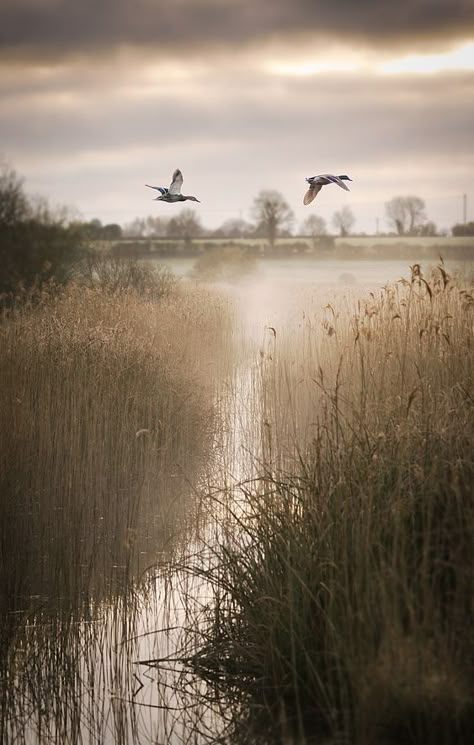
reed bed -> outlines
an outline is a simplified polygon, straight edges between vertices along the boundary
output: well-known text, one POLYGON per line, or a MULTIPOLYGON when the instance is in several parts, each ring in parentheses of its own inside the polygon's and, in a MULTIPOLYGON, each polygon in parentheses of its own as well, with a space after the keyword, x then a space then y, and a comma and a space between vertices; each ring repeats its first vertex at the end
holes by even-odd
POLYGON ((164 549, 171 522, 167 519, 178 503, 176 486, 195 473, 211 443, 215 424, 214 388, 228 313, 227 304, 204 290, 180 289, 158 302, 132 290, 110 293, 86 286, 74 285, 63 291, 45 293, 32 304, 25 303, 4 316, 0 326, 0 409, 3 425, 0 434, 0 485, 2 497, 0 508, 0 592, 2 619, 35 605, 68 603, 99 589, 106 593, 128 573, 137 571, 137 554, 145 564, 156 560, 156 551, 164 549))
POLYGON ((298 333, 286 336, 276 328, 270 352, 262 353, 260 409, 256 412, 262 424, 259 478, 241 486, 242 499, 227 513, 227 529, 213 553, 213 566, 202 570, 213 590, 213 602, 193 665, 238 712, 229 730, 229 742, 286 743, 335 742, 377 744, 470 742, 474 721, 474 644, 472 630, 474 575, 474 490, 473 445, 474 300, 472 288, 450 278, 442 263, 428 280, 416 264, 409 279, 372 294, 355 305, 331 303, 318 315, 306 315, 298 333))
POLYGON ((170 282, 166 275, 166 293, 155 285, 150 292, 110 284, 107 277, 104 283, 82 281, 62 289, 51 286, 28 296, 24 293, 0 320, 0 409, 3 425, 0 436, 0 741, 101 742, 113 730, 117 742, 138 742, 133 703, 137 685, 133 653, 146 594, 140 581, 146 567, 166 564, 178 549, 182 528, 197 522, 196 487, 203 469, 212 459, 212 450, 220 425, 216 389, 229 361, 230 303, 201 287, 170 282))

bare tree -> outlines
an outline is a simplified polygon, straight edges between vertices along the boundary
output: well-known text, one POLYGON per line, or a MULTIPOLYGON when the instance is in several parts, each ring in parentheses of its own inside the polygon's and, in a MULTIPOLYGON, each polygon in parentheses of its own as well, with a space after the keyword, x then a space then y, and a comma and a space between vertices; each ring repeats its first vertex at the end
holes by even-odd
POLYGON ((167 228, 167 234, 169 237, 182 238, 186 240, 190 240, 199 236, 202 232, 202 226, 199 218, 194 210, 185 207, 177 216, 170 219, 167 228))
POLYGON ((332 221, 333 226, 339 231, 341 237, 345 237, 349 235, 355 223, 355 217, 351 209, 347 205, 342 207, 339 211, 336 211, 333 216, 332 221))
POLYGON ((170 295, 177 285, 177 280, 165 266, 147 266, 134 259, 104 254, 99 251, 90 250, 86 252, 82 260, 76 267, 76 276, 91 287, 98 287, 105 292, 112 294, 126 290, 134 290, 140 293, 145 293, 150 297, 157 299, 170 295))
POLYGON ((123 232, 124 236, 130 238, 134 238, 145 237, 147 233, 147 218, 134 218, 131 222, 124 225, 123 232))
POLYGON ((74 206, 65 204, 59 205, 51 205, 46 197, 36 194, 28 196, 28 200, 30 208, 30 218, 45 225, 50 224, 61 225, 65 227, 72 224, 81 224, 81 215, 78 209, 74 206))
POLYGON ((391 200, 385 203, 385 209, 388 223, 394 228, 399 235, 414 234, 419 226, 426 222, 425 205, 425 201, 416 195, 394 196, 391 200))
POLYGON ((315 214, 312 214, 306 218, 303 222, 301 226, 301 234, 305 236, 309 236, 314 237, 324 235, 326 235, 327 231, 326 226, 326 221, 321 217, 315 214))
POLYGON ((149 216, 146 219, 146 237, 165 237, 167 233, 168 226, 171 218, 167 217, 149 216))
POLYGON ((0 302, 7 304, 11 302, 20 285, 26 289, 40 288, 44 283, 54 279, 58 284, 67 281, 71 275, 73 266, 83 248, 85 236, 81 226, 73 223, 65 224, 64 215, 50 208, 44 199, 32 199, 24 193, 22 181, 6 163, 0 160, 0 302))
POLYGON ((400 235, 404 235, 406 228, 406 213, 404 197, 398 196, 385 203, 385 209, 387 222, 396 229, 396 232, 400 235))
POLYGON ((214 233, 215 237, 238 238, 248 237, 253 231, 253 226, 241 218, 228 218, 214 233))
POLYGON ((267 239, 270 247, 273 251, 277 235, 284 230, 290 230, 294 220, 294 216, 293 212, 279 191, 271 190, 262 190, 255 198, 252 207, 252 215, 257 224, 257 231, 260 231, 267 239))
POLYGON ((413 233, 415 235, 428 237, 432 237, 440 234, 436 225, 433 221, 428 221, 419 225, 414 228, 413 233))
POLYGON ((123 229, 123 233, 126 237, 135 238, 162 237, 166 236, 168 227, 170 221, 169 217, 150 216, 144 218, 136 218, 131 222, 126 224, 123 229))
POLYGON ((23 190, 23 182, 5 160, 0 159, 0 226, 4 227, 18 223, 27 219, 31 216, 31 209, 27 198, 23 190))

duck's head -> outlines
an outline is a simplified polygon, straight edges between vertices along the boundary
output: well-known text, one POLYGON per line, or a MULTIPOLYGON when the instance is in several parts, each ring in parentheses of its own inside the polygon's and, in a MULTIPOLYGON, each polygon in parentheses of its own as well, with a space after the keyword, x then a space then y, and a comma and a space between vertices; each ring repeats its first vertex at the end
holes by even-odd
POLYGON ((194 196, 186 196, 186 199, 192 201, 199 202, 201 201, 194 196))
POLYGON ((352 180, 349 176, 345 175, 341 175, 338 177, 342 180, 347 180, 352 181, 352 180))

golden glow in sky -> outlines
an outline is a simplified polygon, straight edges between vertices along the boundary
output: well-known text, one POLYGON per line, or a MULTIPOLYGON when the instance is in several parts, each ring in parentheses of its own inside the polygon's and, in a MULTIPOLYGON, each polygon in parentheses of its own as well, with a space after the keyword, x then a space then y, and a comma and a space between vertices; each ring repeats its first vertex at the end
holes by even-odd
POLYGON ((385 73, 399 74, 408 73, 439 73, 452 70, 474 70, 474 42, 469 42, 450 51, 436 54, 416 55, 412 55, 387 61, 379 66, 380 72, 385 73))
POLYGON ((363 62, 357 59, 349 60, 339 59, 335 57, 319 61, 281 62, 270 62, 264 66, 272 74, 288 76, 303 77, 328 73, 354 73, 360 71, 363 66, 363 62))
POLYGON ((469 42, 447 52, 428 54, 412 55, 382 60, 362 54, 349 54, 343 50, 326 54, 322 60, 303 59, 289 62, 281 61, 270 61, 264 67, 271 73, 277 75, 301 77, 330 73, 358 73, 362 72, 380 75, 393 74, 433 74, 451 71, 474 71, 474 42, 469 42))

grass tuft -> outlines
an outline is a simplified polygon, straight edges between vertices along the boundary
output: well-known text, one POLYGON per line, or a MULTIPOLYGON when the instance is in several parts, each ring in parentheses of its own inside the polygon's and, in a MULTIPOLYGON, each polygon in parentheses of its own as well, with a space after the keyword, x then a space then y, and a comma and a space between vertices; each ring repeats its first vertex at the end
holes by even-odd
POLYGON ((399 743, 468 743, 474 726, 474 645, 471 631, 474 578, 474 471, 472 455, 474 412, 472 392, 474 357, 472 289, 454 281, 442 265, 426 280, 419 265, 413 266, 411 279, 371 294, 353 310, 332 304, 318 317, 308 317, 299 336, 276 339, 271 359, 262 360, 262 476, 243 487, 239 509, 234 507, 214 565, 206 574, 214 591, 214 604, 202 644, 194 660, 195 668, 242 713, 229 741, 304 742, 399 743))

